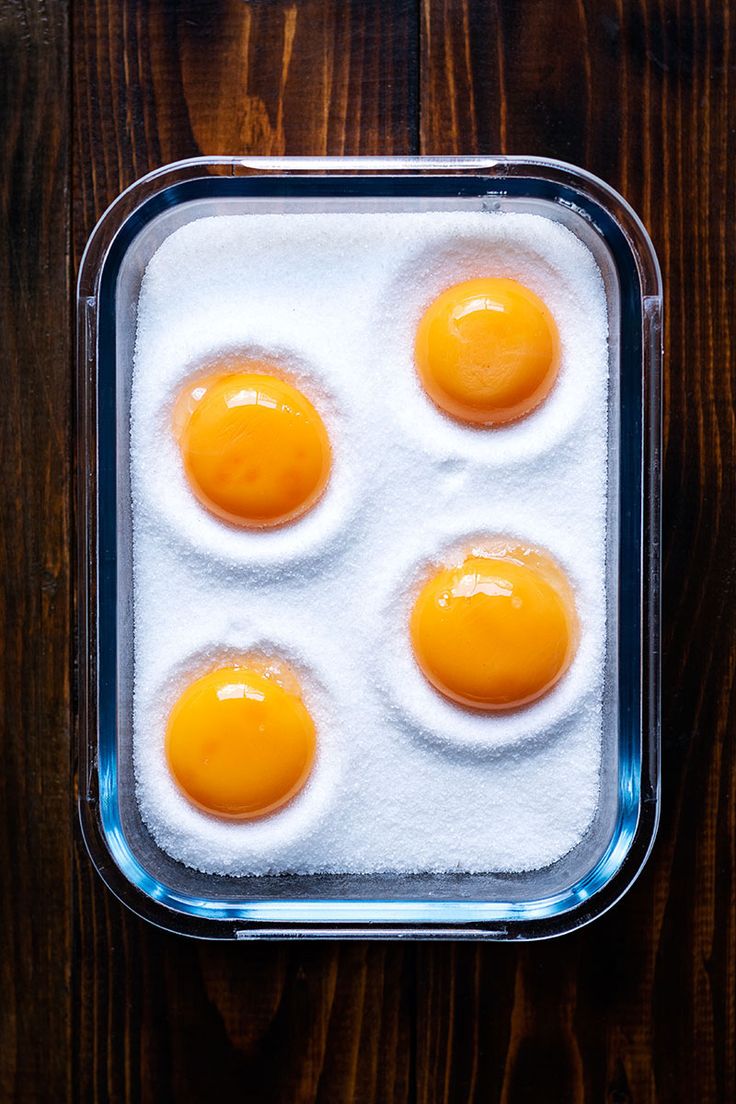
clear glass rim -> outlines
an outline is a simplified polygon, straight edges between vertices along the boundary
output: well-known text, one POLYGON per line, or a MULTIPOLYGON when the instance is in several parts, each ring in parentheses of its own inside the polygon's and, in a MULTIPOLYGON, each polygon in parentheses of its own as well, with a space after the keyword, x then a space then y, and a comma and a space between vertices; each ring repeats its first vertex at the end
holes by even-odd
POLYGON ((170 162, 140 177, 121 192, 104 211, 91 231, 80 262, 77 289, 78 298, 93 295, 100 269, 99 250, 105 248, 129 214, 149 195, 175 181, 197 178, 211 170, 230 175, 289 175, 308 174, 347 175, 457 173, 465 175, 471 172, 494 179, 508 177, 533 175, 535 170, 548 180, 571 184, 597 200, 617 218, 632 245, 642 279, 642 295, 662 298, 662 276, 658 258, 647 229, 636 211, 620 193, 600 177, 574 164, 551 158, 519 155, 489 156, 472 155, 464 156, 294 156, 290 157, 209 155, 170 162))
POLYGON ((166 929, 207 938, 422 938, 527 939, 548 938, 575 929, 607 911, 629 888, 646 862, 655 837, 659 814, 659 503, 661 312, 661 275, 654 247, 640 219, 619 193, 588 171, 551 159, 531 157, 357 157, 341 158, 201 157, 164 165, 131 184, 108 208, 91 233, 80 264, 78 287, 78 368, 77 565, 80 683, 76 725, 78 770, 93 785, 79 785, 79 813, 84 839, 93 861, 108 887, 133 911, 166 929), (95 472, 94 392, 97 294, 105 257, 116 234, 144 201, 173 183, 214 175, 249 176, 297 175, 433 175, 470 174, 495 179, 538 176, 573 189, 597 204, 617 221, 631 249, 641 283, 644 429, 643 511, 642 515, 645 589, 642 593, 642 651, 647 668, 643 686, 640 802, 635 831, 618 836, 610 857, 611 877, 590 894, 582 886, 574 899, 517 905, 477 901, 309 901, 222 902, 202 915, 203 902, 163 901, 152 878, 137 863, 112 825, 104 823, 99 800, 87 800, 87 793, 99 793, 98 763, 89 732, 97 690, 94 667, 95 559, 94 495, 84 473, 95 472), (310 917, 303 916, 308 902, 310 917))

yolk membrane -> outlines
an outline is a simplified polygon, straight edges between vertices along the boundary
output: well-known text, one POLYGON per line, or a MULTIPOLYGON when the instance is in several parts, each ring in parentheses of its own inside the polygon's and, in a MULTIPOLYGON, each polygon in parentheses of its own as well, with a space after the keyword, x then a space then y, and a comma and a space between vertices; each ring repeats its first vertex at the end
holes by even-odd
POLYGON ((175 408, 174 429, 179 443, 186 476, 196 497, 210 511, 230 524, 253 528, 274 527, 294 520, 314 506, 325 489, 331 470, 331 451, 328 435, 320 416, 308 398, 287 381, 251 368, 260 367, 249 365, 249 370, 209 375, 184 389, 175 408))
POLYGON ((247 819, 262 816, 280 808, 302 789, 312 769, 316 746, 316 727, 298 692, 298 684, 294 678, 284 680, 261 672, 252 665, 232 665, 218 668, 191 683, 180 696, 169 717, 165 741, 168 764, 178 786, 191 801, 206 812, 231 819, 247 819))
POLYGON ((476 278, 448 288, 429 306, 419 323, 415 343, 415 364, 423 386, 436 405, 456 419, 481 426, 496 426, 514 421, 528 414, 546 398, 557 377, 559 366, 559 338, 555 321, 544 303, 529 289, 511 278, 476 278))
POLYGON ((417 598, 410 619, 410 632, 415 658, 424 675, 437 690, 458 704, 489 712, 528 705, 549 691, 568 669, 577 648, 578 626, 571 587, 560 567, 544 552, 499 545, 498 551, 468 556, 461 565, 440 569, 425 582, 417 598))

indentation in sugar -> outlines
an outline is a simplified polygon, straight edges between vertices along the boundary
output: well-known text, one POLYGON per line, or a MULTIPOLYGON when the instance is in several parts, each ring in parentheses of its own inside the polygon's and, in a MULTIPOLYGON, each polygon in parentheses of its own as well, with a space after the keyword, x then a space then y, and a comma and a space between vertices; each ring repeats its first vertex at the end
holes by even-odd
POLYGON ((168 849, 175 857, 195 867, 202 866, 202 847, 207 847, 217 854, 218 870, 232 874, 247 860, 258 873, 275 873, 306 845, 307 841, 330 816, 341 787, 337 719, 331 707, 329 691, 323 681, 332 671, 322 670, 318 678, 319 657, 306 656, 294 646, 286 621, 282 624, 289 641, 258 637, 254 619, 234 617, 227 623, 223 622, 217 637, 162 669, 160 680, 147 679, 147 688, 137 694, 136 719, 138 733, 147 733, 136 744, 137 789, 140 806, 148 811, 147 822, 156 837, 169 839, 168 849), (165 750, 165 720, 184 688, 210 670, 234 663, 247 664, 250 657, 279 664, 286 661, 299 680, 301 696, 321 735, 312 771, 304 789, 274 816, 243 822, 231 821, 207 814, 190 803, 177 787, 168 768, 165 750))
POLYGON ((595 261, 587 248, 562 226, 548 221, 541 242, 537 224, 540 219, 524 215, 498 216, 503 223, 491 242, 481 228, 452 235, 439 219, 423 244, 396 269, 383 301, 391 338, 397 350, 393 411, 399 418, 403 433, 414 436, 439 455, 458 455, 481 462, 490 461, 505 466, 540 455, 570 436, 600 384, 598 366, 605 351, 606 329, 581 328, 580 305, 592 285, 601 280, 595 261), (444 415, 425 394, 413 365, 413 337, 422 313, 443 290, 462 281, 482 276, 502 276, 521 281, 550 305, 554 301, 554 314, 560 338, 561 364, 558 379, 549 397, 530 415, 518 423, 496 428, 493 432, 459 423, 444 415))
MULTIPOLYGON (((160 370, 136 371, 134 382, 132 430, 133 486, 137 511, 150 514, 152 523, 169 529, 170 537, 200 554, 244 565, 282 565, 323 555, 327 544, 343 540, 358 530, 354 518, 360 503, 360 487, 345 453, 351 448, 348 431, 352 399, 351 389, 344 387, 336 393, 325 385, 320 373, 294 351, 275 346, 269 348, 245 339, 232 347, 214 342, 210 350, 177 365, 159 355, 160 370), (188 485, 178 447, 171 429, 174 404, 186 384, 207 372, 221 371, 226 374, 240 360, 272 365, 275 373, 290 380, 314 402, 327 426, 334 457, 329 483, 320 501, 295 523, 266 531, 249 531, 225 524, 199 504, 188 485)), ((138 348, 146 348, 149 325, 144 316, 138 335, 138 348)))
POLYGON ((487 532, 474 533, 474 515, 453 515, 451 528, 445 518, 428 518, 420 536, 385 565, 387 584, 376 613, 375 631, 380 643, 382 686, 403 729, 412 737, 434 741, 441 745, 485 753, 544 739, 554 739, 567 731, 575 715, 601 702, 605 630, 605 603, 599 587, 599 575, 584 552, 584 538, 577 538, 549 518, 529 517, 522 501, 516 510, 497 508, 487 511, 487 532), (482 554, 487 547, 487 537, 506 537, 513 544, 547 550, 564 570, 573 588, 581 629, 580 643, 570 668, 554 690, 526 708, 497 713, 493 716, 457 706, 434 690, 415 663, 408 631, 409 615, 426 570, 438 564, 461 563, 466 554, 482 554))

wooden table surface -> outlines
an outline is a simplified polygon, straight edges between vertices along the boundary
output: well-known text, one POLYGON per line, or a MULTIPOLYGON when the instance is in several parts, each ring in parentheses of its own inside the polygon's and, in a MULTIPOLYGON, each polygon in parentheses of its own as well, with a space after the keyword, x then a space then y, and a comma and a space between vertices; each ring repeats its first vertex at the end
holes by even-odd
POLYGON ((0 576, 0 871, 0 1101, 83 1101, 416 1102, 677 1102, 736 1101, 736 776, 734 722, 736 543, 734 532, 735 275, 736 5, 724 0, 18 0, 0 0, 0 576), (664 815, 653 858, 628 897, 603 919, 573 936, 534 945, 322 944, 210 945, 166 935, 130 915, 103 889, 78 838, 70 767, 73 604, 71 576, 72 297, 79 254, 97 217, 120 190, 155 165, 198 154, 452 153, 538 153, 579 163, 613 183, 643 215, 662 262, 667 297, 664 448, 664 815))

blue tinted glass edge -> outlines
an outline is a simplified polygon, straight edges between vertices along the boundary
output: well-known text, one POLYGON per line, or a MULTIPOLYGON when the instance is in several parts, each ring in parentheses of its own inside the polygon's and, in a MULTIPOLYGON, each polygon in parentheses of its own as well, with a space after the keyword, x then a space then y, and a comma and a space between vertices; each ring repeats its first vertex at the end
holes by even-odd
MULTIPOLYGON (((311 924, 342 924, 459 925, 489 922, 503 925, 503 937, 552 935, 582 923, 604 909, 592 902, 627 867, 632 867, 613 902, 627 888, 643 862, 654 831, 654 812, 641 793, 641 610, 643 423, 642 382, 642 300, 636 264, 625 234, 606 210, 574 189, 543 179, 517 177, 496 180, 483 177, 281 177, 237 178, 213 176, 172 185, 143 203, 122 225, 107 254, 99 283, 97 416, 98 422, 98 731, 99 826, 114 863, 142 897, 184 917, 216 923, 289 924, 296 929, 311 924), (593 868, 565 893, 525 902, 374 900, 271 900, 220 902, 181 896, 151 876, 132 854, 121 825, 117 797, 117 728, 115 679, 117 662, 117 516, 115 344, 117 273, 131 241, 149 221, 169 207, 199 198, 218 196, 304 196, 309 194, 323 196, 477 196, 520 195, 570 204, 586 214, 604 238, 617 264, 621 288, 621 405, 620 534, 621 562, 640 565, 638 571, 622 572, 619 590, 619 778, 620 794, 618 817, 609 846, 593 868), (577 912, 576 921, 559 926, 549 921, 577 912), (631 853, 638 834, 641 838, 638 856, 631 853)), ((111 888, 120 895, 114 872, 101 871, 111 888)))

